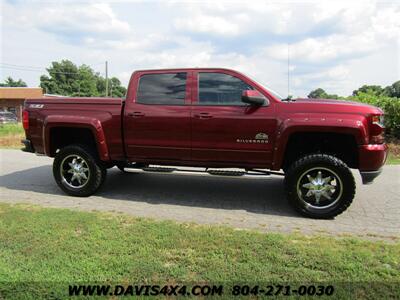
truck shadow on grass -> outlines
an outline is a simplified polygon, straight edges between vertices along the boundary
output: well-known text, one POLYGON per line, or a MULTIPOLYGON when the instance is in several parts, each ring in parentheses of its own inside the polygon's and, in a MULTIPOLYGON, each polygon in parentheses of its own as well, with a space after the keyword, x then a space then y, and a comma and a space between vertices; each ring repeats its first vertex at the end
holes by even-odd
MULTIPOLYGON (((145 173, 122 173, 117 168, 108 170, 108 175, 105 183, 94 197, 100 197, 105 199, 144 202, 151 204, 165 204, 216 209, 243 210, 255 213, 299 217, 297 213, 292 210, 285 197, 283 185, 283 178, 274 176, 261 178, 225 177, 206 175, 145 173)), ((51 195, 65 195, 57 186, 52 176, 52 167, 48 165, 15 172, 0 177, 0 186, 13 190, 29 191, 51 195)))

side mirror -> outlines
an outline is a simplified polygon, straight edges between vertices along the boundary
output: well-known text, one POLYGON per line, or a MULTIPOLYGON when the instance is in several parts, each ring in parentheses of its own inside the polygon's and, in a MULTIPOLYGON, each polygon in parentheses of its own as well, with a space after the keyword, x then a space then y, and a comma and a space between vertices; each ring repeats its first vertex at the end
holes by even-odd
POLYGON ((269 105, 269 103, 268 99, 259 92, 255 90, 244 90, 242 93, 242 102, 247 103, 253 105, 261 106, 265 104, 268 105, 269 105))

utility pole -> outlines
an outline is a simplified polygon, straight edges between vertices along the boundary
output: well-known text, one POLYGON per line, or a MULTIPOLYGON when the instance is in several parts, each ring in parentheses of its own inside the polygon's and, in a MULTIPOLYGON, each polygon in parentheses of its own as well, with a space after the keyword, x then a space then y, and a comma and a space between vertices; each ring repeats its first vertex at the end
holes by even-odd
POLYGON ((287 45, 287 87, 288 99, 290 95, 290 63, 289 46, 289 42, 287 45))
POLYGON ((108 61, 105 61, 105 76, 106 80, 105 87, 105 96, 108 97, 108 61))

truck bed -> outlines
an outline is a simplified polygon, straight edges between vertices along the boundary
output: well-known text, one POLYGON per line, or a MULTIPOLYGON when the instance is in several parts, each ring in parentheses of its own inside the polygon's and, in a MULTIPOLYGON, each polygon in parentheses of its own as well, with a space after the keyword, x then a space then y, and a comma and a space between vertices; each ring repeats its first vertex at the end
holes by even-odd
POLYGON ((124 157, 121 124, 121 117, 123 102, 123 98, 109 98, 93 97, 89 98, 71 97, 56 97, 52 98, 41 98, 27 99, 25 103, 25 109, 29 114, 29 119, 30 129, 26 132, 27 138, 31 140, 34 150, 38 153, 54 156, 50 145, 46 145, 46 139, 51 133, 49 126, 57 126, 74 127, 74 123, 79 124, 86 122, 95 128, 101 126, 107 141, 110 159, 117 160, 124 157))

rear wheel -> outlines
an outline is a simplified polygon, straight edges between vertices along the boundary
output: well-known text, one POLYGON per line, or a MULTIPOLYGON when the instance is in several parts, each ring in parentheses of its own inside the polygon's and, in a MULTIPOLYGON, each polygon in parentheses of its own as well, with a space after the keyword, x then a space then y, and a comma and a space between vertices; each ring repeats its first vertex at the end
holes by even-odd
POLYGON ((297 211, 306 216, 314 218, 331 218, 337 216, 348 208, 352 202, 355 194, 355 182, 351 171, 344 162, 334 156, 322 154, 315 154, 303 157, 291 165, 286 173, 285 180, 285 184, 288 200, 297 211))
POLYGON ((80 196, 82 197, 89 196, 96 192, 98 188, 102 185, 105 179, 107 171, 103 164, 98 160, 96 154, 87 147, 80 145, 70 145, 60 150, 55 157, 53 165, 53 174, 56 182, 61 189, 66 193, 73 196, 80 196))

